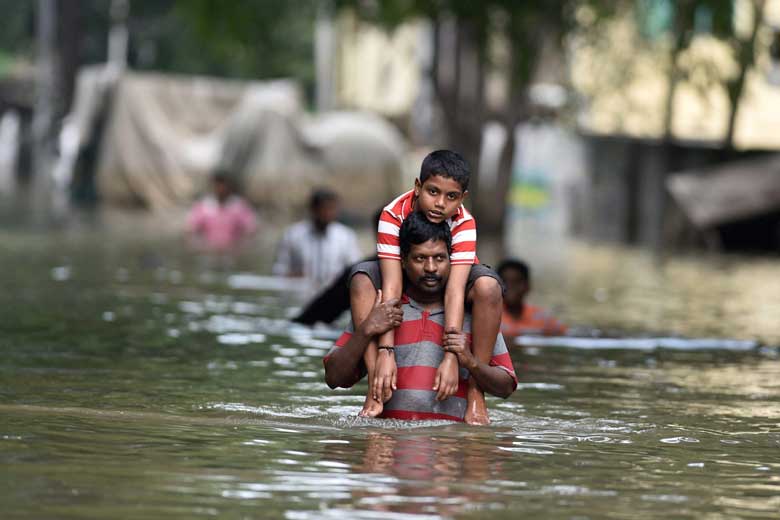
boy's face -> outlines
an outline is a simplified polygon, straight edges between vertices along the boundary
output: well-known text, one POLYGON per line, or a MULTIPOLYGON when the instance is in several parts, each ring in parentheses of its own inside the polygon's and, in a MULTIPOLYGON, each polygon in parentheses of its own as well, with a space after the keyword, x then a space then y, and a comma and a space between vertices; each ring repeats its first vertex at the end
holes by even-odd
POLYGON ((467 191, 463 191, 459 183, 454 179, 438 175, 431 175, 423 184, 416 178, 415 183, 416 210, 420 212, 430 221, 434 223, 439 223, 453 216, 467 195, 467 191))

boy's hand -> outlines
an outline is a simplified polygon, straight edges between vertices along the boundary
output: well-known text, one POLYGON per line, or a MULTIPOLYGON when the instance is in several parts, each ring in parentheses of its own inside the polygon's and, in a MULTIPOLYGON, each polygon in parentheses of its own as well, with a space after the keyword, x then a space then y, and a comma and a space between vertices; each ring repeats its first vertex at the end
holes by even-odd
POLYGON ((374 399, 378 401, 385 402, 389 400, 392 396, 392 392, 396 390, 397 368, 394 351, 389 351, 385 349, 380 349, 377 356, 373 386, 371 390, 374 399))
POLYGON ((458 367, 458 359, 453 353, 445 353, 444 357, 437 370, 433 387, 433 390, 437 391, 436 400, 441 401, 446 399, 453 395, 457 392, 459 380, 458 367))
POLYGON ((372 310, 360 326, 361 326, 364 334, 370 337, 377 336, 395 328, 399 326, 403 319, 403 312, 400 301, 397 298, 382 302, 382 291, 378 289, 372 310))
POLYGON ((477 366, 477 360, 471 351, 466 334, 453 327, 449 327, 445 332, 443 336, 443 348, 446 352, 454 354, 457 358, 459 365, 471 371, 477 366))

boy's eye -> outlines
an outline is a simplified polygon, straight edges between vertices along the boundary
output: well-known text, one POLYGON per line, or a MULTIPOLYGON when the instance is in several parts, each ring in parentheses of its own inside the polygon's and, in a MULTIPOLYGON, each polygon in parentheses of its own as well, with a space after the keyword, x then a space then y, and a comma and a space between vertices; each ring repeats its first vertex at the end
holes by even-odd
POLYGON ((457 195, 453 193, 449 193, 448 195, 448 199, 451 200, 455 200, 457 199, 457 195))

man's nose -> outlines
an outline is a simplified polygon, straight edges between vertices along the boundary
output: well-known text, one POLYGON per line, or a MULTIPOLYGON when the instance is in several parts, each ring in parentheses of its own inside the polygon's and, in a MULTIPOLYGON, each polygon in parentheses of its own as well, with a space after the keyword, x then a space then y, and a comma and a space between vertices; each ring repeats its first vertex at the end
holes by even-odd
POLYGON ((425 272, 436 272, 436 265, 433 258, 429 258, 425 260, 424 264, 424 268, 425 272))

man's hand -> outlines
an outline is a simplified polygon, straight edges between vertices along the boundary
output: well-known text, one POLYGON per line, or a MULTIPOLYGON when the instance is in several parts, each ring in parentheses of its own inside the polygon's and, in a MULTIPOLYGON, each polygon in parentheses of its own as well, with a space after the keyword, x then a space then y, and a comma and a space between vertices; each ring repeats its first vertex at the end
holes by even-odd
POLYGON ((436 400, 441 401, 446 399, 453 395, 457 392, 459 380, 458 361, 457 357, 453 354, 445 353, 444 357, 437 370, 433 387, 433 391, 437 391, 436 400))
POLYGON ((471 371, 475 368, 478 362, 476 358, 471 351, 466 334, 453 327, 449 327, 445 332, 443 336, 443 348, 446 352, 454 354, 457 358, 459 365, 471 371))
POLYGON ((373 337, 384 333, 399 326, 403 319, 403 309, 402 311, 400 300, 395 298, 382 303, 382 291, 378 289, 372 310, 360 326, 366 336, 373 337))

